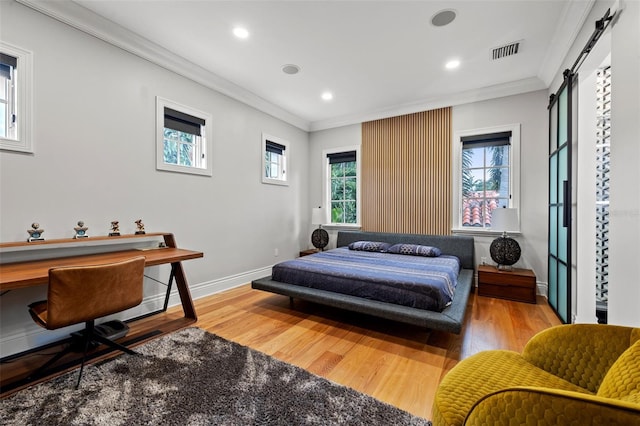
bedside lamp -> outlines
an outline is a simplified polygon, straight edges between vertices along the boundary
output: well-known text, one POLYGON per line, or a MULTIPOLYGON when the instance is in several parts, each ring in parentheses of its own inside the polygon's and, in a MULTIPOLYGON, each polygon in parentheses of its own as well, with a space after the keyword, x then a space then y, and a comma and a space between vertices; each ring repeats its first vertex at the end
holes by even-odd
POLYGON ((498 265, 498 270, 513 270, 512 265, 516 263, 520 258, 521 254, 521 250, 517 241, 507 235, 507 231, 516 231, 518 228, 518 214, 517 209, 511 208, 496 208, 492 213, 491 229, 503 232, 502 236, 495 239, 490 246, 490 256, 498 265))
POLYGON ((314 247, 322 251, 328 244, 329 236, 326 230, 322 229, 322 224, 324 221, 324 217, 322 207, 312 208, 312 224, 318 225, 318 228, 313 231, 311 238, 312 243, 314 247))

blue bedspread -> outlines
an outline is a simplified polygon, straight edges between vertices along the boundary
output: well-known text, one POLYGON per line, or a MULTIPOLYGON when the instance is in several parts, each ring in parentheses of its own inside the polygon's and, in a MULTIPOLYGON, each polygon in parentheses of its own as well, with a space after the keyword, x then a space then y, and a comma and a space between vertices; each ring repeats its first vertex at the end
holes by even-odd
POLYGON ((276 281, 345 294, 406 306, 435 311, 441 311, 450 304, 454 294, 461 263, 457 257, 444 255, 437 257, 426 257, 374 252, 356 251, 342 247, 279 263, 273 267, 272 279, 276 281))

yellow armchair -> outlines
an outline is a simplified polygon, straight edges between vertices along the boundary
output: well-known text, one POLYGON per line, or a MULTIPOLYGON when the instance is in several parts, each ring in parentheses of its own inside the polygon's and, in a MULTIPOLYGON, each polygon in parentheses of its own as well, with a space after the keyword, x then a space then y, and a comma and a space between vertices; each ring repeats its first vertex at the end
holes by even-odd
POLYGON ((505 425, 510 424, 547 425, 640 425, 640 329, 608 325, 576 324, 554 327, 539 333, 530 340, 521 354, 511 351, 498 350, 481 352, 458 363, 445 377, 436 392, 432 414, 434 425, 505 425))

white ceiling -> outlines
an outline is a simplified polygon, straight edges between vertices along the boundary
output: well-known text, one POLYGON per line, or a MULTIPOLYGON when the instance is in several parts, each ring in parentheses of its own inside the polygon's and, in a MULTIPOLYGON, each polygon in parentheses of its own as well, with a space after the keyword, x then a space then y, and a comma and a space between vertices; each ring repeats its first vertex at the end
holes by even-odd
POLYGON ((471 101, 547 88, 559 67, 592 5, 594 0, 408 1, 271 1, 83 0, 48 2, 33 0, 18 0, 54 17, 165 66, 191 78, 306 130, 314 130, 471 101), (521 41, 519 54, 492 61, 491 49, 515 41, 521 41), (434 27, 430 22, 433 15, 442 9, 453 9, 458 17, 447 27, 434 27), (249 38, 240 41, 231 31, 240 24, 250 32, 249 38), (281 71, 283 64, 296 64, 302 69, 297 75, 287 75, 281 71), (457 70, 445 70, 444 63, 456 57, 462 62, 457 70), (321 93, 328 90, 335 94, 332 101, 321 100, 321 93))

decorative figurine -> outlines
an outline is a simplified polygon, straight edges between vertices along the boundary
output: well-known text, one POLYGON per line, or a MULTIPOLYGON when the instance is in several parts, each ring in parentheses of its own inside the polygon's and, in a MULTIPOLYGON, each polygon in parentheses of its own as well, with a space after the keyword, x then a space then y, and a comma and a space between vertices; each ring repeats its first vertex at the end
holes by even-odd
POLYGON ((35 222, 31 225, 33 229, 27 230, 29 234, 28 242, 39 241, 44 241, 44 239, 42 236, 43 232, 44 234, 44 229, 40 229, 38 223, 35 222))
POLYGON ((112 221, 111 224, 111 231, 109 234, 109 236, 120 236, 119 225, 119 221, 112 221))
POLYGON ((76 233, 73 238, 75 239, 84 238, 88 238, 89 236, 85 233, 88 229, 88 227, 84 226, 84 222, 82 221, 78 221, 77 223, 78 227, 74 227, 74 229, 76 233))
POLYGON ((142 219, 139 219, 135 221, 136 227, 137 225, 137 230, 135 233, 136 235, 141 234, 145 234, 144 225, 142 222, 142 219))

